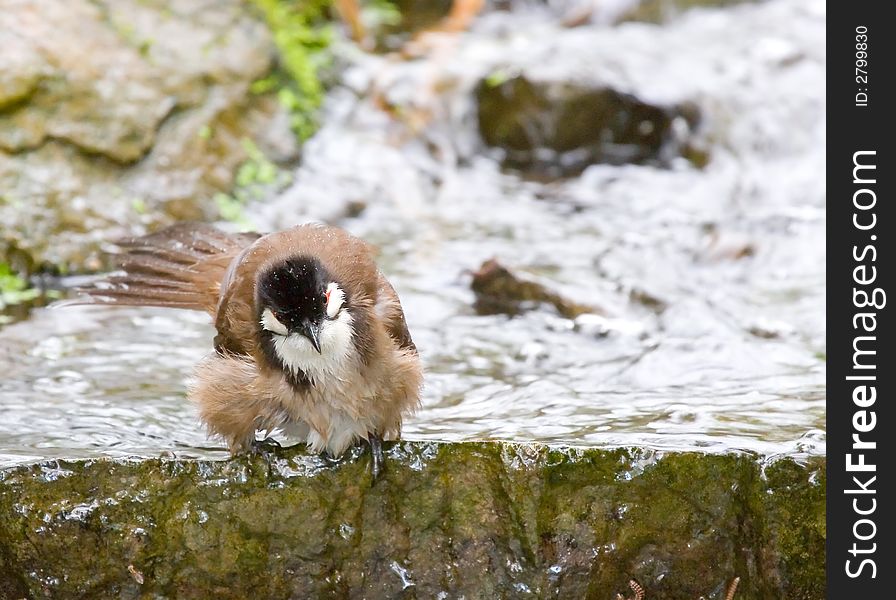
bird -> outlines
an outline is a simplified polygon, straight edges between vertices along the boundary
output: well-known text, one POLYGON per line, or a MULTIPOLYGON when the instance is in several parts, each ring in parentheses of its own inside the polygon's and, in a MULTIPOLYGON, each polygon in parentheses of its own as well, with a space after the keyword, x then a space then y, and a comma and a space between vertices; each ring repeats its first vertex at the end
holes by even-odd
POLYGON ((277 429, 306 443, 313 452, 341 456, 349 447, 366 442, 371 450, 371 470, 375 482, 384 468, 382 440, 399 437, 403 418, 419 409, 423 375, 419 354, 409 332, 398 294, 375 264, 375 247, 337 227, 309 223, 272 233, 228 233, 203 223, 179 223, 151 234, 119 240, 116 257, 119 270, 79 288, 71 304, 162 307, 204 311, 212 317, 216 330, 213 352, 196 365, 187 391, 209 433, 225 439, 233 455, 261 448, 255 434, 277 429))

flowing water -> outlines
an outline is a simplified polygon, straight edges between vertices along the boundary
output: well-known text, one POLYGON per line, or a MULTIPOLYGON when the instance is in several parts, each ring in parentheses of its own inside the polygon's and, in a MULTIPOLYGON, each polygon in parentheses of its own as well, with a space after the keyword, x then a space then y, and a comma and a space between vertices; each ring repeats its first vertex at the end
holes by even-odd
MULTIPOLYGON (((465 35, 430 38, 414 60, 340 50, 345 69, 326 104, 322 129, 306 145, 291 187, 275 199, 249 207, 248 216, 261 230, 281 228, 312 218, 331 220, 381 247, 381 265, 399 292, 427 370, 423 409, 405 423, 404 438, 533 440, 570 445, 641 445, 663 449, 750 450, 766 454, 825 454, 824 76, 825 12, 821 1, 774 0, 716 10, 696 10, 662 26, 638 23, 563 28, 538 8, 483 15, 465 35), (692 101, 702 110, 710 160, 702 170, 683 160, 668 167, 593 165, 578 177, 546 181, 507 171, 478 139, 473 88, 482 77, 498 72, 604 82, 661 102, 692 101), (574 300, 599 306, 606 314, 569 320, 544 307, 516 317, 476 315, 470 273, 491 257, 574 300)), ((205 315, 175 311, 75 307, 33 310, 25 319, 0 329, 1 465, 59 456, 130 455, 226 456, 221 443, 207 438, 183 392, 193 364, 210 350, 213 331, 205 315)))

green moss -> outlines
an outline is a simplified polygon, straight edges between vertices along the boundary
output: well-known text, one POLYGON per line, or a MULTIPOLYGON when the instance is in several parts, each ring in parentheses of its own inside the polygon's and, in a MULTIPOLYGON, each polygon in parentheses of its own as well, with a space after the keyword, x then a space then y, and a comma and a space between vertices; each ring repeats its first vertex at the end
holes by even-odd
POLYGON ((148 210, 146 203, 144 199, 139 197, 135 197, 131 202, 131 206, 135 213, 139 215, 143 215, 147 214, 148 210))
POLYGON ((254 226, 245 213, 244 204, 232 195, 221 193, 217 193, 213 198, 214 203, 219 215, 222 220, 231 222, 236 224, 245 230, 250 230, 254 226))
POLYGON ((492 88, 498 87, 510 79, 513 75, 504 69, 497 69, 486 76, 484 80, 485 85, 492 88))
POLYGON ((251 140, 243 139, 242 144, 249 158, 238 169, 236 180, 236 185, 242 188, 248 188, 254 186, 264 186, 274 184, 285 176, 276 165, 265 156, 251 140))
POLYGON ((767 493, 763 495, 763 513, 768 515, 768 535, 773 537, 781 552, 781 575, 786 598, 801 599, 824 597, 826 586, 825 559, 826 527, 826 470, 818 465, 803 466, 788 460, 776 461, 766 469, 767 493))
POLYGON ((28 282, 12 270, 8 264, 0 262, 0 310, 7 306, 28 302, 34 300, 40 296, 40 291, 34 288, 29 287, 28 282))
POLYGON ((623 22, 632 21, 640 21, 652 23, 662 23, 670 21, 678 17, 687 11, 694 8, 721 8, 743 3, 751 0, 642 0, 619 20, 623 22))
POLYGON ((279 54, 279 70, 272 75, 256 82, 252 88, 255 93, 262 93, 277 90, 278 99, 290 111, 293 130, 300 139, 307 139, 317 128, 316 113, 323 99, 324 90, 320 78, 320 72, 331 60, 326 50, 330 44, 332 33, 325 17, 330 3, 324 0, 250 0, 259 8, 272 32, 279 54))
POLYGON ((217 193, 214 198, 215 204, 222 219, 236 223, 247 229, 251 229, 253 225, 246 216, 244 209, 247 204, 253 201, 263 200, 272 193, 282 189, 291 182, 291 176, 289 172, 281 169, 269 159, 265 155, 251 140, 243 139, 242 143, 248 158, 240 166, 237 171, 234 189, 231 194, 217 193))
POLYGON ((401 24, 403 16, 399 7, 396 3, 391 0, 371 0, 362 5, 362 17, 365 23, 370 29, 375 30, 385 27, 395 27, 401 24))
POLYGON ((149 460, 54 461, 0 472, 0 591, 13 588, 19 596, 233 598, 256 597, 437 597, 442 593, 470 598, 520 597, 528 590, 536 597, 603 598, 629 594, 628 579, 639 581, 650 600, 706 597, 718 599, 734 576, 742 577, 737 599, 824 598, 823 459, 804 466, 786 458, 765 471, 754 455, 664 454, 646 450, 550 449, 536 445, 488 443, 441 444, 404 442, 388 444, 386 474, 371 487, 368 454, 355 450, 336 462, 310 455, 295 447, 272 452, 267 458, 242 456, 228 461, 149 460))
POLYGON ((668 165, 672 156, 682 156, 703 164, 710 159, 695 147, 690 147, 695 121, 700 116, 688 102, 673 104, 658 104, 609 87, 596 86, 572 81, 560 84, 549 79, 533 79, 518 74, 497 72, 483 78, 475 90, 479 131, 485 144, 505 150, 505 166, 553 176, 575 176, 591 164, 637 164, 668 165), (672 131, 677 118, 689 126, 681 135, 672 131), (619 146, 628 148, 624 157, 618 151, 619 146))

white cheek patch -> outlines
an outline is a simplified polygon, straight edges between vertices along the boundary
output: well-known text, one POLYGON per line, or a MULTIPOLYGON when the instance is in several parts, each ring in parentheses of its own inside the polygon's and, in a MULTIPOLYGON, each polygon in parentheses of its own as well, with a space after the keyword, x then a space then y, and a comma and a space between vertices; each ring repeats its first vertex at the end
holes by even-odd
POLYGON ((337 318, 330 320, 324 320, 321 327, 320 338, 322 350, 322 354, 328 354, 336 357, 345 358, 353 349, 352 329, 353 317, 348 309, 340 312, 337 318))
POLYGON ((341 312, 337 319, 325 320, 322 324, 319 337, 321 349, 320 353, 315 350, 308 339, 297 333, 274 339, 274 349, 286 368, 290 369, 294 372, 301 371, 313 382, 320 383, 335 380, 345 380, 350 374, 346 371, 355 364, 350 359, 355 355, 352 337, 352 315, 346 310, 341 312))
POLYGON ((271 310, 266 308, 262 313, 261 324, 264 329, 283 336, 288 335, 288 328, 284 325, 276 318, 271 310))
POLYGON ((328 299, 326 312, 329 318, 332 319, 338 314, 344 302, 345 298, 344 292, 335 282, 331 282, 327 288, 327 295, 328 299))

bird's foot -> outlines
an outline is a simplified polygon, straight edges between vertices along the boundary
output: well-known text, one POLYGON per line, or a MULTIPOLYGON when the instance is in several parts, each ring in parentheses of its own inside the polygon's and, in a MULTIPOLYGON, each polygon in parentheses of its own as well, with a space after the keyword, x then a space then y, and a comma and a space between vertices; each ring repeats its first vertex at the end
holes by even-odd
POLYGON ((250 444, 250 452, 254 455, 259 455, 267 459, 276 454, 276 451, 282 448, 281 444, 273 438, 269 437, 262 440, 253 439, 250 444))
POLYGON ((372 432, 368 434, 368 443, 370 447, 371 455, 371 471, 373 483, 375 483, 384 469, 384 457, 382 447, 382 437, 378 434, 372 432))

